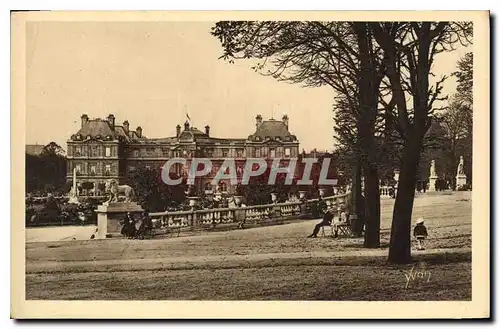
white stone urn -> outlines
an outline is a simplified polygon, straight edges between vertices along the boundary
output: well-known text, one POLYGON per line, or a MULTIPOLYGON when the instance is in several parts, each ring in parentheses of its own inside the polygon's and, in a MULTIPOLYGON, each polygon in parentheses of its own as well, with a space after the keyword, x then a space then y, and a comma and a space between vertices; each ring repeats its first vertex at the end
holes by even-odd
POLYGON ((301 200, 305 199, 306 195, 306 191, 299 191, 299 197, 301 200))
POLYGON ((191 207, 195 207, 198 203, 199 199, 198 197, 188 197, 189 202, 189 206, 191 207))
POLYGON ((234 195, 234 200, 235 204, 239 207, 242 203, 242 198, 244 197, 237 195, 235 197, 234 195))
POLYGON ((277 199, 277 194, 275 193, 271 193, 271 199, 273 203, 275 203, 277 199))

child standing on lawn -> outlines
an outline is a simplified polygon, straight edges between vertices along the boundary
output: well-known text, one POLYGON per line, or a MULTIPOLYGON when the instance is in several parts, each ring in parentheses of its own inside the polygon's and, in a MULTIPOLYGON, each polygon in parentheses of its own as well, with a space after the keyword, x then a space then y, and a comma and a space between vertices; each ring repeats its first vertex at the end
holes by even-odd
POLYGON ((428 234, 426 226, 424 224, 424 220, 423 218, 419 218, 416 223, 413 234, 417 241, 418 245, 417 249, 420 250, 424 250, 425 240, 427 238, 428 234))

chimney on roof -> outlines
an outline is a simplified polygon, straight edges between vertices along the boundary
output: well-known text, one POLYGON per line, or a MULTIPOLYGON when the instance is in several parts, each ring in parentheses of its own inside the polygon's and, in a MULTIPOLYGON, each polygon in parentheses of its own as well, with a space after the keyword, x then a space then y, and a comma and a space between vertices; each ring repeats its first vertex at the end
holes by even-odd
POLYGON ((207 125, 205 127, 205 134, 208 136, 210 136, 210 127, 211 126, 207 125))
POLYGON ((259 113, 256 117, 256 127, 258 128, 262 123, 262 117, 259 113))
POLYGON ((176 127, 176 137, 179 137, 181 133, 181 126, 178 124, 176 127))
POLYGON ((82 129, 83 127, 88 121, 88 119, 89 119, 87 114, 83 114, 81 117, 81 125, 82 129))
POLYGON ((288 130, 289 120, 289 119, 287 115, 285 115, 287 114, 283 115, 282 120, 288 130))
POLYGON ((139 138, 142 138, 142 129, 140 126, 136 128, 136 133, 139 138))
POLYGON ((189 121, 186 121, 184 125, 185 130, 189 130, 190 126, 190 125, 189 121))
POLYGON ((129 124, 128 120, 125 120, 123 123, 123 127, 127 135, 129 132, 129 124))
POLYGON ((107 118, 108 121, 110 125, 112 130, 114 130, 115 126, 115 116, 113 114, 109 114, 107 118))

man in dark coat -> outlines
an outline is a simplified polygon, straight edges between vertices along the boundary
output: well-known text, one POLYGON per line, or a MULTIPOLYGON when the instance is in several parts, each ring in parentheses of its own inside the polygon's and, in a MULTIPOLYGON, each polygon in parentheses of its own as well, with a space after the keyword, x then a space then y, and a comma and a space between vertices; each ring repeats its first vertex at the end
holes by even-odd
POLYGON ((139 227, 136 233, 136 234, 139 239, 143 239, 146 237, 152 238, 151 237, 152 223, 147 211, 145 210, 142 215, 142 218, 141 218, 139 227))
POLYGON ((325 212, 322 220, 320 223, 316 224, 314 229, 311 235, 308 236, 308 238, 316 238, 319 231, 322 226, 330 226, 334 216, 334 207, 330 206, 326 212, 325 212))
POLYGON ((134 237, 136 232, 135 221, 130 212, 127 212, 126 216, 125 217, 123 226, 121 232, 122 235, 124 235, 129 238, 129 239, 134 237))

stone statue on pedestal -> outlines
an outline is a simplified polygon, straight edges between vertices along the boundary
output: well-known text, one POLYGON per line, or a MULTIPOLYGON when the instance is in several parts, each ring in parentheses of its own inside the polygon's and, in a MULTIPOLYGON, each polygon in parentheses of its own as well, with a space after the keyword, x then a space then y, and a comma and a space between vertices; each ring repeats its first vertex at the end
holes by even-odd
POLYGON ((121 235, 122 223, 124 216, 130 216, 133 218, 143 213, 144 211, 140 205, 132 201, 132 198, 136 196, 133 188, 127 185, 119 185, 114 181, 106 183, 106 193, 109 194, 109 199, 101 205, 99 205, 96 211, 98 215, 98 229, 95 238, 98 239, 104 239, 110 236, 117 235, 117 236, 121 235), (119 196, 124 195, 126 199, 122 202, 119 201, 119 196))
POLYGON ((457 169, 456 181, 455 188, 457 191, 459 188, 463 188, 467 183, 467 178, 464 171, 464 161, 463 156, 460 156, 460 160, 457 169))
POLYGON ((133 188, 128 185, 118 185, 115 181, 111 181, 111 182, 106 183, 106 190, 110 195, 109 199, 104 203, 108 205, 111 203, 116 203, 120 202, 119 199, 119 195, 122 194, 126 197, 125 198, 124 202, 126 203, 130 203, 135 195, 133 188))
POLYGON ((78 198, 79 193, 76 180, 77 180, 77 175, 76 168, 74 168, 73 173, 73 178, 72 187, 69 194, 69 200, 68 202, 73 204, 77 204, 79 203, 78 198))
POLYGON ((435 160, 432 160, 431 162, 430 171, 429 182, 429 186, 428 190, 431 191, 436 191, 436 182, 438 177, 437 176, 435 166, 435 160))
POLYGON ((464 170, 464 161, 463 156, 460 156, 460 159, 459 164, 457 170, 457 176, 464 175, 465 175, 464 170))
POLYGON ((431 161, 430 172, 430 177, 436 177, 435 162, 435 160, 433 160, 431 161))

